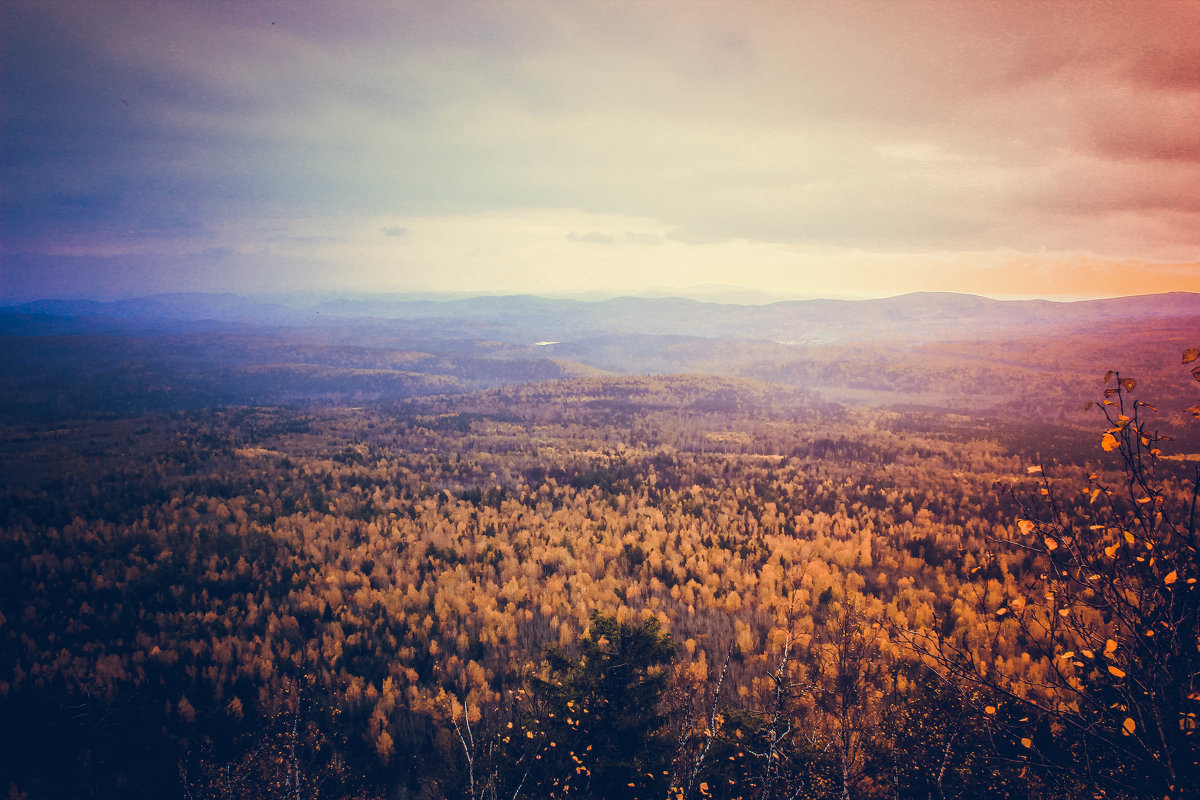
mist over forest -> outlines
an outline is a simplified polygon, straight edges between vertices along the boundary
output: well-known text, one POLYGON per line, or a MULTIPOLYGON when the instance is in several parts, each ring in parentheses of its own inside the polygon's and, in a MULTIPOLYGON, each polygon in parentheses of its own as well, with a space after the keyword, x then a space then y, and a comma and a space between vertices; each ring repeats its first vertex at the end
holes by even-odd
POLYGON ((117 413, 255 403, 350 403, 469 392, 501 385, 563 378, 668 374, 708 374, 759 379, 815 392, 827 400, 887 406, 911 404, 961 412, 998 410, 1014 402, 1053 419, 1071 416, 1093 394, 1096 376, 1112 365, 1150 381, 1157 398, 1184 399, 1175 366, 1200 313, 1200 294, 1178 293, 1075 302, 1005 301, 945 293, 916 293, 877 301, 812 300, 743 305, 670 298, 616 298, 594 302, 522 296, 436 300, 310 298, 283 303, 232 295, 172 294, 109 302, 44 300, 0 308, 0 332, 5 338, 3 379, 8 399, 1 414, 117 413))

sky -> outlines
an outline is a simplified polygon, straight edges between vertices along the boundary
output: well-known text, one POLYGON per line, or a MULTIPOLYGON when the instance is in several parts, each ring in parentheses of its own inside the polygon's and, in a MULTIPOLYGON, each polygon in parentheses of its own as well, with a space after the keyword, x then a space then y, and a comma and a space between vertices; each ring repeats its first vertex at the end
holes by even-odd
POLYGON ((0 7, 0 302, 50 297, 115 298, 174 291, 476 292, 561 294, 678 291, 705 285, 746 287, 776 296, 875 297, 914 291, 962 291, 998 297, 1074 298, 1200 289, 1200 0, 933 2, 509 0, 154 2, 7 0, 0 7))

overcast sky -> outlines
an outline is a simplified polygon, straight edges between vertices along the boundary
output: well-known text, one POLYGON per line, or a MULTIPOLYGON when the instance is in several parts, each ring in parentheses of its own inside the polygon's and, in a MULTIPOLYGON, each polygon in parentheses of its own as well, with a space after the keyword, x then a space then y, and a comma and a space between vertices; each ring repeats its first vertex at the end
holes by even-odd
POLYGON ((1001 296, 1098 296, 1200 288, 1200 2, 780 2, 504 2, 200 2, 7 0, 0 8, 3 135, 0 300, 49 296, 119 297, 163 291, 338 289, 359 291, 618 292, 724 283, 789 295, 878 296, 917 290, 954 290, 1001 296))

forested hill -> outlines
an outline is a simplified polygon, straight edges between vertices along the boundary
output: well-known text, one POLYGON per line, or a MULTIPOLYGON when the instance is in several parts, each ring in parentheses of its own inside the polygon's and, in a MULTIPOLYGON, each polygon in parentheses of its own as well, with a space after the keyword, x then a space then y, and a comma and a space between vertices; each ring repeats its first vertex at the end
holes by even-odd
POLYGON ((917 293, 877 301, 810 300, 751 305, 707 303, 675 298, 622 298, 590 302, 522 296, 432 301, 387 298, 268 302, 231 295, 173 294, 110 302, 45 300, 0 309, 0 385, 9 399, 0 412, 9 418, 80 413, 138 413, 146 410, 244 404, 349 403, 470 391, 502 385, 582 376, 699 373, 756 378, 789 384, 841 402, 942 407, 959 411, 1001 407, 1020 399, 1055 417, 1070 415, 1093 388, 1098 365, 1115 366, 1158 385, 1158 396, 1180 394, 1173 374, 1178 351, 1200 324, 1200 294, 1179 293, 1066 303, 992 300, 968 295, 917 293))

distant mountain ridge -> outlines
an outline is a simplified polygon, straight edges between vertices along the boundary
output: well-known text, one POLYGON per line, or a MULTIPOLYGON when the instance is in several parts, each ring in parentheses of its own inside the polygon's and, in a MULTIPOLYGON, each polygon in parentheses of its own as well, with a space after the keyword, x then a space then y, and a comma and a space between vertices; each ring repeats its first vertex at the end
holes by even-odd
MULTIPOLYGON (((510 342, 565 341, 605 334, 662 335, 811 344, 900 339, 913 344, 967 339, 998 334, 1120 320, 1200 315, 1200 294, 1183 292, 1067 302, 1040 300, 996 300, 969 294, 918 292, 882 299, 860 300, 811 299, 744 305, 665 297, 627 297, 590 301, 524 295, 486 296, 444 300, 379 298, 332 299, 307 306, 247 299, 238 295, 194 293, 164 294, 110 302, 47 299, 0 308, 3 329, 16 334, 22 319, 29 334, 52 320, 72 320, 79 324, 219 322, 254 326, 329 327, 357 320, 419 321, 424 328, 446 325, 461 330, 464 323, 510 342)), ((62 322, 49 326, 63 333, 62 322)))
POLYGON ((256 301, 231 293, 165 293, 113 301, 46 299, 0 308, 0 314, 13 312, 56 317, 129 319, 134 320, 156 319, 181 321, 205 321, 277 323, 292 323, 304 318, 296 309, 280 303, 256 301))

